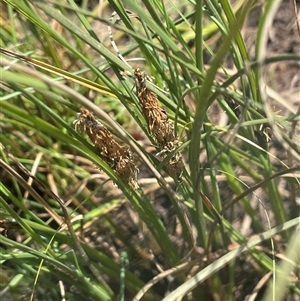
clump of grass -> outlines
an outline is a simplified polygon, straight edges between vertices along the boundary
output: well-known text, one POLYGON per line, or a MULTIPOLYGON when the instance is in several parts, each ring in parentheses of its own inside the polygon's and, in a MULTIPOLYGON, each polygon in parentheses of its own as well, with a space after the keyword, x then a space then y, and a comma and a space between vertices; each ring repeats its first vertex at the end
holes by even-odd
POLYGON ((0 237, 1 269, 2 279, 1 298, 24 300, 134 300, 168 301, 183 298, 191 300, 243 300, 266 292, 263 301, 282 297, 276 288, 286 288, 285 299, 289 301, 299 294, 300 286, 291 273, 298 274, 299 255, 287 251, 287 244, 297 249, 299 233, 295 228, 300 223, 298 206, 299 174, 300 146, 298 136, 299 111, 267 86, 265 76, 270 65, 300 62, 299 54, 288 53, 269 56, 267 50, 267 34, 280 2, 268 0, 256 22, 256 49, 251 52, 244 33, 254 5, 253 1, 198 1, 169 2, 165 1, 110 1, 91 11, 84 0, 80 7, 74 2, 23 0, 6 0, 0 6, 8 20, 0 31, 1 73, 1 143, 0 224, 4 229, 0 237), (111 46, 111 32, 106 32, 107 25, 114 29, 115 45, 111 46), (110 16, 114 10, 119 19, 115 24, 110 16), (272 140, 263 133, 263 128, 274 134, 272 140), (153 78, 153 86, 146 82, 146 74, 153 78), (116 45, 121 46, 122 52, 115 54, 116 45), (78 131, 71 125, 80 109, 75 125, 78 131), (136 180, 135 175, 137 167, 141 170, 136 180), (92 143, 87 142, 82 134, 86 134, 92 143), (131 73, 134 78, 123 77, 131 73), (282 110, 272 110, 278 105, 282 110))

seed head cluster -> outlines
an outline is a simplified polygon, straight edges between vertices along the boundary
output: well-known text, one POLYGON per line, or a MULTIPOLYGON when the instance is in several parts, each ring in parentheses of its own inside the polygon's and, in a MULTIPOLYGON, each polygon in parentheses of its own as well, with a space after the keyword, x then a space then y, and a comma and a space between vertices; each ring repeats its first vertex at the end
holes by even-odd
MULTIPOLYGON (((134 73, 136 82, 136 94, 139 100, 142 110, 143 114, 145 118, 150 132, 154 137, 158 144, 160 151, 159 153, 164 160, 168 155, 179 147, 181 143, 180 142, 174 131, 174 125, 168 118, 166 111, 162 109, 157 98, 157 95, 146 86, 146 80, 147 78, 144 72, 141 72, 140 69, 135 69, 134 73)), ((183 166, 182 157, 180 152, 176 152, 167 162, 166 167, 170 175, 177 178, 181 175, 183 166)))
POLYGON ((127 146, 120 146, 118 142, 114 138, 112 134, 103 124, 96 120, 93 114, 85 108, 81 108, 78 114, 78 119, 74 121, 75 129, 83 133, 87 134, 97 150, 99 151, 99 156, 119 175, 122 180, 129 183, 132 187, 136 189, 137 185, 136 178, 137 168, 134 162, 132 153, 127 146))

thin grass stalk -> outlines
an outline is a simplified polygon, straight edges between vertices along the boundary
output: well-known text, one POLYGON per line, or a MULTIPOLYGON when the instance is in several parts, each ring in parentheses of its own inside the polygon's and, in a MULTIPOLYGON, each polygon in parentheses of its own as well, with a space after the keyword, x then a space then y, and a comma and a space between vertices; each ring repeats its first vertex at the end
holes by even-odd
MULTIPOLYGON (((277 301, 284 300, 285 296, 286 289, 290 286, 289 279, 290 275, 296 270, 296 266, 299 265, 300 257, 299 259, 300 239, 300 233, 299 229, 294 229, 287 246, 286 251, 284 257, 287 260, 283 260, 280 264, 280 271, 276 273, 273 277, 273 281, 269 281, 268 287, 263 297, 262 301, 277 301)), ((299 287, 297 290, 299 291, 299 287)))
MULTIPOLYGON (((76 12, 76 14, 78 18, 81 22, 81 23, 90 35, 96 40, 100 42, 100 41, 93 29, 89 22, 86 18, 84 14, 79 12, 76 12)), ((69 0, 68 2, 73 9, 78 10, 78 5, 73 1, 75 0, 69 0)))
MULTIPOLYGON (((204 118, 204 115, 206 112, 205 104, 201 113, 199 113, 199 107, 202 106, 205 100, 200 98, 200 96, 197 90, 195 90, 194 95, 196 102, 196 110, 194 123, 192 129, 191 139, 191 143, 189 147, 189 162, 191 178, 192 179, 193 195, 196 211, 198 216, 196 222, 198 233, 198 241, 206 250, 207 244, 207 230, 205 224, 203 209, 203 205, 202 200, 200 195, 198 179, 199 171, 199 162, 200 148, 199 150, 200 142, 200 138, 202 127, 202 121, 198 118, 204 118)), ((203 18, 203 14, 202 10, 203 2, 202 0, 196 2, 196 15, 195 13, 196 23, 195 28, 196 34, 195 38, 196 44, 196 65, 200 72, 203 73, 203 38, 202 34, 203 18)), ((203 84, 198 77, 198 85, 203 84)))
MULTIPOLYGON (((268 116, 269 109, 267 103, 267 97, 265 91, 264 85, 264 81, 262 75, 262 66, 261 64, 264 60, 266 56, 266 51, 268 32, 276 13, 282 1, 280 0, 274 1, 267 1, 264 11, 259 23, 257 36, 256 53, 256 58, 259 63, 258 67, 256 71, 257 78, 259 79, 259 85, 258 85, 262 101, 265 105, 265 111, 268 116)), ((286 219, 283 207, 283 203, 275 183, 273 179, 268 185, 268 190, 271 195, 270 200, 275 217, 278 224, 283 223, 286 219)), ((272 172, 272 167, 269 158, 264 159, 262 156, 262 162, 265 166, 266 176, 270 176, 272 172)), ((272 127, 277 125, 270 124, 272 127)))
MULTIPOLYGON (((237 42, 238 49, 236 49, 234 43, 232 51, 235 53, 232 56, 238 70, 244 66, 249 60, 249 56, 240 30, 238 30, 235 39, 236 44, 237 42)), ((243 88, 243 95, 247 95, 246 90, 247 92, 248 81, 250 88, 251 92, 250 96, 255 100, 257 99, 257 93, 255 75, 252 69, 249 74, 245 74, 246 76, 241 76, 241 84, 243 88)), ((231 24, 236 24, 236 17, 239 18, 239 14, 235 16, 230 3, 228 0, 221 0, 220 2, 229 23, 229 28, 231 24)), ((241 11, 240 12, 240 16, 241 14, 244 19, 248 13, 251 9, 254 4, 257 0, 250 1, 245 1, 241 11)), ((239 20, 244 20, 243 18, 239 20)))
MULTIPOLYGON (((196 103, 196 109, 194 122, 192 130, 191 138, 191 142, 189 150, 189 163, 190 167, 193 186, 195 193, 195 197, 196 205, 198 204, 198 208, 201 220, 203 217, 203 210, 202 205, 200 205, 201 200, 197 193, 198 189, 199 173, 199 166, 200 144, 200 137, 201 131, 206 114, 207 109, 209 105, 209 97, 211 93, 211 89, 217 70, 220 66, 225 55, 230 48, 232 39, 235 37, 238 31, 238 26, 240 21, 236 21, 236 24, 231 24, 230 31, 228 35, 224 40, 221 46, 216 54, 214 59, 212 62, 204 80, 200 94, 199 99, 196 103)), ((206 233, 204 223, 201 227, 200 231, 206 238, 205 231, 206 233)), ((206 246, 207 241, 203 236, 203 238, 206 246)))
MULTIPOLYGON (((216 260, 211 264, 199 272, 186 282, 172 292, 161 301, 175 301, 179 297, 185 296, 201 283, 210 277, 219 270, 228 264, 238 256, 243 253, 249 250, 264 241, 269 239, 277 233, 280 233, 298 225, 300 222, 300 216, 287 222, 283 224, 265 232, 245 243, 236 249, 231 251, 225 255, 216 260)), ((272 270, 272 262, 270 267, 272 270)))

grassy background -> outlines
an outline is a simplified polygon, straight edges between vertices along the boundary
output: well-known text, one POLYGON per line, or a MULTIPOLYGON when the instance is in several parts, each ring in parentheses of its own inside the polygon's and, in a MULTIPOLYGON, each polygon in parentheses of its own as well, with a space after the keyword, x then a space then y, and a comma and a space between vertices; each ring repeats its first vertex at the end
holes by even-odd
POLYGON ((1 298, 7 300, 106 300, 238 300, 299 300, 300 291, 299 276, 299 172, 300 150, 298 122, 300 112, 290 103, 281 101, 280 94, 271 94, 267 82, 269 66, 278 63, 300 63, 299 54, 284 53, 270 56, 267 50, 268 33, 281 1, 266 1, 264 8, 256 1, 238 1, 233 4, 228 1, 145 1, 141 4, 134 1, 110 1, 92 6, 89 1, 76 2, 5 0, 1 5, 1 96, 1 184, 0 208, 2 233, 0 237, 1 271, 1 298), (147 84, 158 96, 169 117, 182 144, 178 151, 182 152, 185 166, 180 179, 174 179, 167 174, 164 164, 156 154, 159 150, 147 127, 134 87, 133 69, 140 67, 153 79, 147 84), (76 131, 72 125, 81 106, 90 110, 114 135, 121 145, 130 145, 140 171, 138 175, 139 188, 135 191, 117 175, 99 156, 87 137, 76 131), (258 9, 255 51, 251 54, 243 33, 254 9, 258 9), (108 24, 112 25, 114 38, 128 65, 119 58, 109 40, 108 24), (110 24, 109 19, 114 10, 119 19, 110 24))

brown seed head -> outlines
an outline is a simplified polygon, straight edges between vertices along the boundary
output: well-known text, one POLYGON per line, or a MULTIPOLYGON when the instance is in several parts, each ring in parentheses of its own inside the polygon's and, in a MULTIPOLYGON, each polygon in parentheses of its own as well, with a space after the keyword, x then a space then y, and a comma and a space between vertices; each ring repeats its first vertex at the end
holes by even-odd
MULTIPOLYGON (((180 143, 174 131, 174 125, 168 118, 167 112, 163 109, 161 107, 156 94, 148 88, 147 89, 146 80, 147 78, 144 72, 141 72, 139 68, 134 71, 136 82, 136 94, 139 100, 142 110, 144 116, 148 126, 149 131, 155 138, 161 151, 158 153, 164 158, 178 147, 180 143)), ((176 175, 176 177, 181 174, 183 166, 182 158, 181 154, 177 152, 166 165, 167 169, 172 176, 176 175)))
POLYGON ((103 124, 96 120, 93 114, 85 108, 81 108, 78 118, 74 123, 75 129, 88 135, 95 147, 99 152, 99 156, 124 180, 136 188, 137 184, 135 180, 137 171, 137 169, 133 159, 133 156, 130 150, 127 146, 120 146, 118 142, 114 139, 111 133, 103 124))

